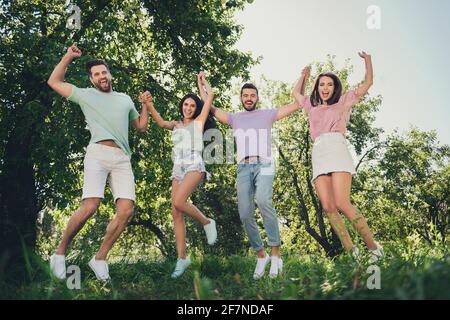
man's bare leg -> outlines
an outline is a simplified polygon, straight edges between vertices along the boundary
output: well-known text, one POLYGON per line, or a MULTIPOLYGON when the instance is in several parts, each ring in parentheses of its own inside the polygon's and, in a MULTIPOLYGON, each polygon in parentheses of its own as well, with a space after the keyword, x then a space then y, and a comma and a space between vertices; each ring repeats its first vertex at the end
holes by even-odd
POLYGON ((95 258, 97 260, 106 260, 107 254, 111 249, 113 245, 117 240, 125 228, 134 211, 134 202, 129 199, 118 199, 116 202, 116 214, 111 222, 108 224, 103 242, 95 258))
POLYGON ((70 244, 76 235, 82 228, 88 219, 95 213, 99 206, 101 202, 102 198, 87 198, 82 200, 81 205, 77 211, 70 218, 63 235, 61 242, 56 251, 56 254, 61 255, 65 255, 67 248, 70 244))

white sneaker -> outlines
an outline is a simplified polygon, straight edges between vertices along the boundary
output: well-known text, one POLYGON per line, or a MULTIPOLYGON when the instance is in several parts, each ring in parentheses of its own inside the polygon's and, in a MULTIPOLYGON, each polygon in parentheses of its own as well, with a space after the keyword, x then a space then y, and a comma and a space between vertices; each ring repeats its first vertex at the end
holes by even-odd
POLYGON ((283 267, 283 262, 281 258, 277 256, 272 256, 271 259, 271 265, 269 275, 270 278, 275 278, 280 274, 281 274, 283 267))
POLYGON ((369 260, 368 260, 370 264, 374 263, 379 262, 377 261, 384 257, 384 252, 383 248, 379 243, 375 241, 377 248, 373 250, 369 250, 370 254, 369 260))
POLYGON ((270 259, 269 255, 265 254, 267 255, 263 258, 257 258, 257 262, 254 273, 253 277, 256 281, 257 280, 263 277, 265 272, 266 265, 268 264, 271 259, 270 259))
POLYGON ((62 280, 66 279, 66 274, 65 257, 66 256, 62 255, 53 254, 50 258, 50 268, 52 272, 52 273, 57 279, 62 280))
POLYGON ((207 241, 209 245, 213 245, 216 242, 217 238, 217 233, 216 224, 215 220, 209 218, 207 219, 211 222, 210 223, 203 226, 206 233, 207 239, 207 241))
POLYGON ((96 260, 94 255, 88 264, 89 266, 95 273, 97 279, 103 282, 106 282, 110 280, 108 265, 105 260, 96 260))
POLYGON ((187 268, 191 263, 191 259, 188 257, 187 257, 184 259, 179 258, 177 261, 175 269, 171 276, 173 279, 177 278, 182 275, 187 268))

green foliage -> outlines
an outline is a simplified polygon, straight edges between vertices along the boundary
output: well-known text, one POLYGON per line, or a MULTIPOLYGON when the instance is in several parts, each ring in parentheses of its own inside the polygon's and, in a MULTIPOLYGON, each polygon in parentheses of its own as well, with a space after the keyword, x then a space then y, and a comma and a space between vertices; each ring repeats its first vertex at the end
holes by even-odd
POLYGON ((365 207, 369 218, 373 219, 374 227, 384 239, 404 238, 415 231, 430 243, 439 239, 448 240, 449 216, 449 147, 438 145, 435 132, 422 132, 412 127, 409 132, 403 135, 393 134, 376 144, 372 154, 368 154, 355 182, 355 199, 365 207))
MULTIPOLYGON (((339 245, 331 232, 311 182, 311 142, 308 130, 308 119, 302 111, 276 123, 273 133, 279 158, 273 199, 280 220, 286 271, 280 279, 254 282, 251 276, 254 268, 253 258, 243 258, 249 251, 237 210, 235 165, 207 165, 213 177, 194 193, 192 200, 200 209, 218 221, 218 245, 208 246, 201 226, 187 218, 188 251, 195 257, 192 267, 180 281, 174 282, 170 277, 175 249, 171 218, 170 172, 172 168, 170 132, 158 128, 152 123, 145 135, 130 131, 130 144, 133 151, 132 163, 137 184, 136 213, 109 255, 114 283, 108 286, 98 285, 86 267, 82 267, 82 291, 68 290, 65 285, 49 280, 47 259, 56 246, 70 216, 79 204, 83 178, 82 171, 84 149, 90 137, 80 108, 53 93, 47 86, 46 80, 68 46, 76 42, 83 51, 83 56, 68 68, 67 81, 81 87, 90 86, 83 64, 93 58, 104 58, 110 65, 115 90, 125 92, 134 98, 146 88, 155 96, 155 105, 165 119, 179 119, 177 104, 181 96, 196 89, 195 73, 205 69, 218 95, 214 105, 230 111, 230 98, 226 93, 232 92, 231 78, 247 79, 249 67, 259 60, 233 49, 242 29, 233 20, 234 12, 243 8, 245 1, 194 0, 152 1, 125 0, 119 1, 85 1, 78 4, 82 11, 82 29, 74 32, 65 27, 68 16, 64 13, 64 1, 54 2, 36 0, 32 3, 18 0, 0 4, 0 125, 0 183, 0 207, 6 208, 5 189, 11 189, 26 199, 36 199, 37 204, 31 213, 38 216, 36 253, 23 246, 28 284, 20 282, 6 283, 8 265, 0 255, 0 295, 5 298, 53 299, 255 299, 448 298, 449 268, 448 243, 449 223, 449 147, 438 143, 435 132, 423 132, 413 128, 402 134, 396 133, 383 137, 383 130, 374 126, 376 112, 382 105, 382 97, 366 95, 353 109, 347 135, 357 162, 357 173, 352 184, 352 201, 368 220, 371 228, 389 252, 389 256, 382 264, 382 291, 365 289, 366 270, 356 266, 350 256, 343 254, 332 260, 325 256, 337 254, 339 245), (28 188, 17 177, 26 177, 28 188)), ((108 189, 103 205, 74 240, 68 258, 71 263, 84 266, 99 247, 109 220, 114 214, 112 196, 108 189)), ((291 84, 263 79, 258 86, 264 104, 278 107, 291 101, 291 84)), ((325 61, 313 63, 313 76, 305 92, 310 92, 315 74, 334 71, 341 79, 345 90, 353 86, 347 80, 353 69, 348 60, 338 69, 333 55, 325 61)), ((35 220, 24 214, 24 221, 34 230, 35 220)), ((12 214, 1 211, 0 226, 12 214)))
MULTIPOLYGON (((353 144, 358 166, 358 173, 353 180, 352 201, 368 219, 377 239, 386 240, 404 239, 412 233, 419 234, 430 243, 435 239, 448 239, 448 146, 439 146, 433 133, 420 132, 416 128, 403 135, 394 134, 381 139, 382 129, 373 127, 374 115, 381 103, 381 98, 367 96, 353 109, 347 137, 353 144)), ((312 143, 309 136, 307 117, 302 111, 276 123, 273 134, 280 154, 274 188, 274 201, 281 224, 283 247, 289 252, 299 252, 306 254, 323 254, 326 247, 319 240, 330 246, 337 245, 332 236, 327 220, 323 218, 319 201, 311 183, 311 153, 312 143)), ((175 250, 170 221, 170 182, 165 176, 171 169, 171 163, 167 158, 170 151, 170 145, 164 132, 156 130, 164 142, 158 144, 142 140, 136 148, 155 148, 164 149, 159 162, 140 160, 135 168, 142 180, 137 179, 138 187, 146 196, 137 199, 137 214, 112 251, 111 257, 144 260, 149 255, 155 257, 174 254, 175 250), (151 231, 139 226, 144 221, 151 221, 163 233, 163 240, 156 238, 151 231)), ((210 164, 207 169, 213 173, 212 180, 202 185, 192 197, 193 202, 207 214, 217 220, 219 238, 218 245, 211 247, 206 246, 202 227, 187 218, 189 252, 199 254, 203 253, 218 255, 245 254, 248 247, 238 215, 235 182, 235 165, 222 165, 210 164)), ((88 230, 77 237, 74 244, 77 253, 84 251, 86 241, 92 251, 100 242, 107 222, 113 214, 112 208, 106 204, 100 210, 100 215, 88 230), (109 212, 106 216, 103 211, 109 212)), ((277 107, 291 102, 290 85, 263 78, 258 86, 265 103, 277 107)), ((337 71, 331 56, 330 61, 316 64, 316 73, 329 69, 340 74, 346 87, 346 78, 353 68, 347 65, 337 71)), ((48 249, 49 238, 43 238, 41 243, 48 249)), ((349 225, 354 241, 361 241, 349 225)), ((59 233, 64 229, 65 220, 59 223, 59 233)), ((258 218, 258 223, 264 236, 262 219, 258 218)), ((66 215, 70 215, 71 210, 62 210, 66 215)), ((75 201, 70 209, 77 207, 75 201)), ((308 83, 307 93, 312 84, 308 83)), ((61 221, 61 216, 54 221, 61 221)))
POLYGON ((248 299, 450 299, 450 292, 447 287, 450 280, 450 258, 447 246, 442 244, 431 246, 419 237, 409 237, 406 241, 390 242, 385 244, 386 258, 378 263, 380 278, 380 289, 370 289, 367 284, 372 283, 370 277, 374 274, 367 263, 356 264, 350 255, 342 255, 332 260, 317 255, 297 254, 284 254, 284 272, 276 279, 271 279, 267 276, 256 282, 252 277, 255 261, 255 257, 229 256, 202 256, 196 258, 183 276, 176 280, 170 279, 170 274, 175 264, 174 260, 138 262, 132 264, 122 261, 110 265, 111 283, 104 285, 98 282, 87 266, 87 261, 69 260, 69 264, 79 264, 82 276, 81 289, 69 290, 65 283, 50 279, 47 264, 39 257, 35 255, 30 259, 33 272, 31 283, 4 284, 0 278, 0 297, 4 299, 156 299, 231 299, 235 300, 248 299))
MULTIPOLYGON (((2 159, 0 166, 0 178, 14 171, 15 160, 31 167, 28 183, 36 186, 37 207, 32 209, 35 216, 42 208, 45 222, 53 220, 58 227, 55 231, 62 232, 63 223, 78 205, 82 186, 82 170, 84 149, 90 137, 80 108, 58 96, 47 87, 46 81, 68 46, 76 42, 83 52, 82 57, 71 64, 65 80, 79 87, 91 86, 83 64, 90 59, 101 58, 108 62, 113 76, 114 90, 129 94, 137 103, 137 95, 147 88, 154 95, 156 107, 167 120, 179 119, 177 104, 184 93, 196 91, 196 73, 203 69, 210 75, 209 80, 218 93, 215 104, 220 105, 228 103, 228 98, 219 94, 230 86, 231 77, 248 77, 248 68, 257 61, 248 54, 242 53, 233 48, 242 31, 233 18, 234 12, 243 8, 245 1, 224 2, 207 0, 141 1, 137 0, 113 1, 85 1, 77 4, 82 12, 81 30, 72 31, 65 26, 69 15, 64 10, 65 1, 53 2, 35 0, 31 6, 26 0, 1 3, 0 69, 4 75, 0 80, 0 101, 3 106, 0 111, 0 152, 2 159), (23 148, 10 148, 18 143, 25 144, 23 148)), ((171 152, 170 133, 151 124, 144 135, 130 130, 130 145, 133 151, 132 163, 137 184, 137 203, 136 215, 130 228, 113 253, 120 256, 136 252, 156 254, 154 248, 166 255, 174 253, 171 219, 170 190, 171 152)), ((113 216, 111 197, 108 193, 96 219, 97 223, 91 223, 77 240, 98 243, 105 228, 104 222, 113 216)), ((205 187, 205 198, 213 199, 219 193, 217 180, 205 187)), ((210 207, 214 217, 229 207, 217 208, 217 204, 198 201, 210 207)), ((221 215, 223 224, 238 225, 234 216, 221 215)), ((205 245, 194 231, 191 244, 197 247, 205 245)), ((40 248, 45 250, 44 255, 50 252, 45 239, 40 239, 40 248)), ((231 234, 241 234, 239 228, 226 228, 231 234)), ((34 220, 29 218, 27 224, 34 226, 34 220)), ((237 250, 235 242, 228 250, 237 250)), ((73 249, 80 250, 76 241, 73 249)), ((7 201, 0 193, 0 201, 7 201)), ((21 185, 12 186, 19 191, 21 185)))

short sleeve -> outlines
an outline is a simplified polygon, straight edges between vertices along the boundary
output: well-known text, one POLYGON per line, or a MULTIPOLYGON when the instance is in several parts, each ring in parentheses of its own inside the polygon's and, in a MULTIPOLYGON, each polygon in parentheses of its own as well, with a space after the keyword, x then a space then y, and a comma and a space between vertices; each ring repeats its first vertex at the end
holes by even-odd
POLYGON ((272 123, 275 122, 278 114, 278 111, 280 110, 276 109, 268 109, 267 112, 269 118, 272 123))
POLYGON ((74 102, 78 104, 82 101, 82 94, 83 90, 79 88, 74 85, 72 85, 72 91, 71 95, 67 97, 68 100, 74 102))
POLYGON ((228 121, 231 127, 235 126, 234 125, 234 122, 235 114, 231 113, 232 112, 227 112, 228 121))
POLYGON ((306 113, 309 113, 312 107, 311 101, 310 100, 310 96, 303 96, 303 98, 300 102, 300 106, 304 109, 306 113))
POLYGON ((134 103, 132 101, 130 97, 130 106, 129 117, 129 121, 132 121, 136 119, 140 116, 138 112, 135 107, 134 103))
POLYGON ((357 89, 354 89, 347 91, 341 99, 344 108, 349 109, 354 105, 359 102, 360 98, 357 94, 357 89))

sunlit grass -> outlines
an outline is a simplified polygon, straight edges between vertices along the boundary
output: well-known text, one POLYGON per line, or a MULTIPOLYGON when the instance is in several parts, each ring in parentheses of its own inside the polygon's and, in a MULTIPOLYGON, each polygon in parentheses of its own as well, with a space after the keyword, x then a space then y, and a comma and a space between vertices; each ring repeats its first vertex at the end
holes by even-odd
POLYGON ((231 256, 227 257, 209 256, 192 257, 193 263, 183 276, 176 280, 169 278, 176 261, 170 259, 165 261, 127 263, 121 262, 110 264, 111 283, 105 284, 98 282, 85 263, 78 261, 81 272, 81 289, 68 289, 66 283, 51 278, 47 262, 36 256, 28 253, 28 277, 31 281, 20 283, 6 282, 5 274, 0 281, 1 286, 0 295, 2 299, 148 299, 152 300, 167 299, 450 299, 450 257, 445 247, 429 249, 425 248, 418 248, 413 252, 408 248, 395 245, 385 245, 386 258, 379 263, 381 289, 367 289, 367 281, 372 273, 367 273, 368 263, 357 264, 349 254, 343 254, 332 260, 321 256, 290 254, 284 254, 284 272, 276 279, 271 279, 267 276, 258 281, 252 279, 255 257, 231 256))

